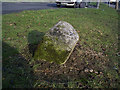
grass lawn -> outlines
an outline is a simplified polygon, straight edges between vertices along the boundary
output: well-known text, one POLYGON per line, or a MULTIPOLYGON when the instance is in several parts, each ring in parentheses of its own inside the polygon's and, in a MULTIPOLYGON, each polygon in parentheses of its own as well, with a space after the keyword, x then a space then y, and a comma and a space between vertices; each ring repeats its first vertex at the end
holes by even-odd
POLYGON ((8 87, 12 88, 39 87, 43 88, 52 87, 59 87, 63 88, 64 87, 84 88, 93 87, 91 88, 119 87, 120 81, 120 70, 119 66, 120 62, 120 57, 117 55, 118 51, 118 33, 120 34, 118 25, 120 21, 120 13, 113 9, 101 3, 100 9, 87 8, 65 8, 53 9, 39 10, 35 10, 24 11, 19 13, 7 14, 2 16, 2 40, 3 46, 2 44, 3 60, 3 74, 2 78, 3 88, 8 88, 8 87), (31 62, 35 50, 37 46, 46 32, 56 24, 59 20, 65 21, 71 24, 75 28, 79 35, 80 39, 69 59, 64 65, 58 65, 54 63, 50 63, 45 61, 39 61, 35 60, 35 62, 31 62))

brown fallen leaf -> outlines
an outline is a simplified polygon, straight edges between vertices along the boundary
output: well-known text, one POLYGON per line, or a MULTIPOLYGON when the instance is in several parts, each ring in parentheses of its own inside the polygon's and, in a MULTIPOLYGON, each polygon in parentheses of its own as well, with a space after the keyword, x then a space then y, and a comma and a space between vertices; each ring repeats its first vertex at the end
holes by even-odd
POLYGON ((40 25, 42 23, 37 24, 40 25))
POLYGON ((16 25, 16 23, 13 24, 16 25))
POLYGON ((106 51, 106 49, 104 48, 101 49, 104 51, 106 51))

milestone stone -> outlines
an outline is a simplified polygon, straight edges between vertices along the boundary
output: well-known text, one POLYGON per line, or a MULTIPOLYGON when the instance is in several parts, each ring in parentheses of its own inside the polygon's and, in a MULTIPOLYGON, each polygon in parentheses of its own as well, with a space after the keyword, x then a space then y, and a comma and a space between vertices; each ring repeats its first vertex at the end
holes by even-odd
POLYGON ((64 21, 59 21, 56 25, 47 32, 44 36, 42 42, 41 41, 37 48, 34 55, 34 58, 38 60, 43 60, 51 62, 54 62, 58 64, 63 64, 67 61, 70 56, 70 54, 71 54, 79 39, 79 35, 78 34, 71 24, 68 23, 64 21))

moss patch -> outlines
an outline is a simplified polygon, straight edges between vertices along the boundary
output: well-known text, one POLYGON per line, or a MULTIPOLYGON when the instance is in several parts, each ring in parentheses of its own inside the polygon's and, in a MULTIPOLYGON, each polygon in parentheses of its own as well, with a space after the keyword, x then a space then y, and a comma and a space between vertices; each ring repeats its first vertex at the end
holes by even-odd
POLYGON ((59 44, 59 45, 48 37, 49 36, 44 36, 43 42, 42 42, 39 44, 37 49, 35 53, 34 59, 41 60, 45 60, 51 62, 56 62, 57 64, 61 64, 65 62, 70 52, 65 49, 67 46, 64 45, 64 43, 59 44))

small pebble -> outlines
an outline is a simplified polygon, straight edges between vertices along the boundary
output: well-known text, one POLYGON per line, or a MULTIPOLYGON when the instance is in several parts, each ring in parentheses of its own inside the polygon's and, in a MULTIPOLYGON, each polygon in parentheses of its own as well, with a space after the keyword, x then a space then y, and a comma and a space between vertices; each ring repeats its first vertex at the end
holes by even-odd
POLYGON ((91 69, 90 72, 93 72, 93 69, 91 69))
POLYGON ((86 69, 83 71, 87 72, 90 70, 86 69))
POLYGON ((13 24, 10 24, 11 27, 13 24))
POLYGON ((102 74, 102 72, 99 73, 102 74))
POLYGON ((25 38, 26 38, 26 36, 22 37, 25 38))
POLYGON ((99 74, 97 73, 99 72, 95 71, 96 74, 99 74))
POLYGON ((73 69, 69 69, 69 72, 73 71, 71 70, 73 69))
POLYGON ((113 69, 118 70, 118 68, 114 66, 113 69))
POLYGON ((72 59, 75 60, 75 57, 72 59))

